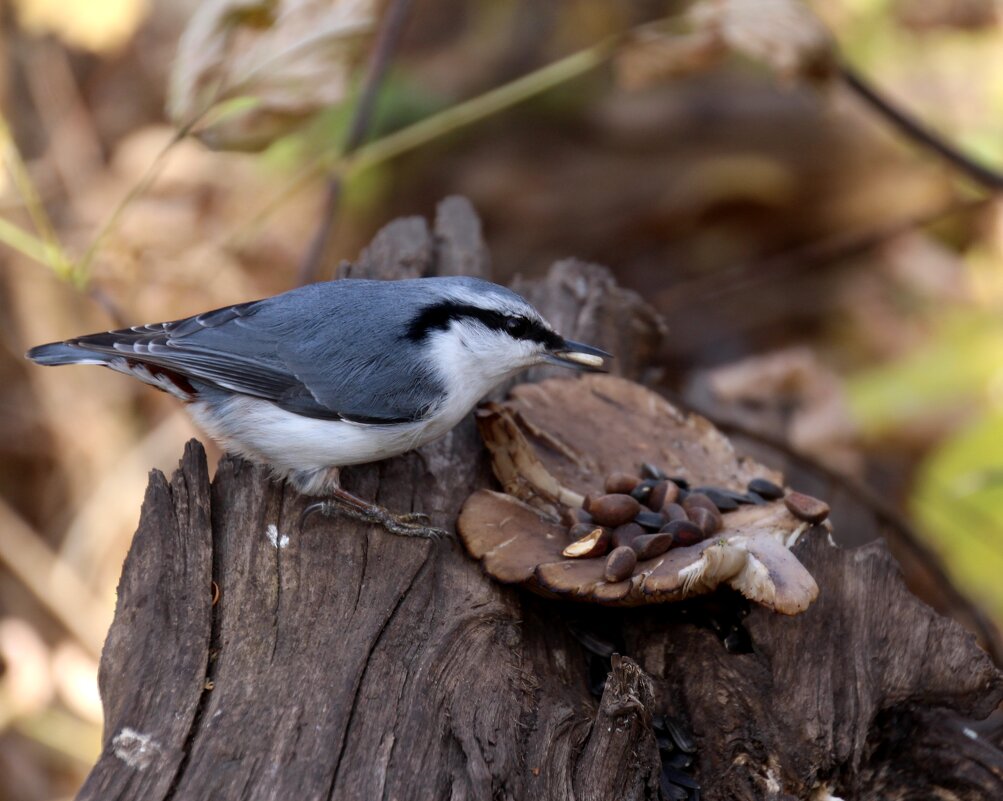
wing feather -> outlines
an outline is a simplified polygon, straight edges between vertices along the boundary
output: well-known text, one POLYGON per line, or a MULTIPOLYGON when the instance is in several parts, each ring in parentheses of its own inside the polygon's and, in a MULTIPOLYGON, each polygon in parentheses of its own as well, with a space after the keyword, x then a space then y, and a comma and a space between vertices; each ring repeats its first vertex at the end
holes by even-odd
POLYGON ((269 400, 285 410, 320 419, 340 419, 377 424, 411 422, 427 414, 441 389, 436 380, 415 363, 395 359, 377 349, 380 341, 371 331, 359 333, 360 326, 372 325, 371 315, 360 315, 351 301, 331 304, 335 284, 328 284, 325 295, 318 294, 318 284, 264 300, 221 308, 188 318, 79 337, 67 343, 88 351, 161 367, 205 385, 269 400), (331 339, 332 326, 323 323, 340 313, 344 324, 333 328, 344 333, 350 347, 331 339))

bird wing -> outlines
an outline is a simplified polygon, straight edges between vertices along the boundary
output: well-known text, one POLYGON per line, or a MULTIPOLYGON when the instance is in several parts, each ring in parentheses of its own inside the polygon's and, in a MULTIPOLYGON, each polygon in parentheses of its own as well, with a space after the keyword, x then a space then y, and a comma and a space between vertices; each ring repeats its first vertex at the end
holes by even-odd
POLYGON ((321 325, 333 309, 310 309, 308 295, 297 304, 298 320, 275 302, 279 297, 226 307, 185 319, 78 337, 67 343, 84 350, 163 368, 211 387, 269 400, 288 411, 311 417, 381 424, 417 421, 427 414, 437 393, 436 380, 424 372, 419 364, 378 350, 379 341, 371 336, 361 338, 351 318, 343 325, 321 325), (342 341, 332 341, 332 329, 340 332, 342 341))

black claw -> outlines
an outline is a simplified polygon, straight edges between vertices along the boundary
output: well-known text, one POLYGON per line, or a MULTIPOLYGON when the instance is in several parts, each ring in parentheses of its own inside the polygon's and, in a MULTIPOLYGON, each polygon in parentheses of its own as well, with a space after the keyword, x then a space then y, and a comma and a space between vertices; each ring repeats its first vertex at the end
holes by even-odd
POLYGON ((316 513, 326 513, 325 507, 328 502, 324 501, 319 501, 310 504, 304 508, 299 517, 299 529, 302 530, 309 517, 316 513))

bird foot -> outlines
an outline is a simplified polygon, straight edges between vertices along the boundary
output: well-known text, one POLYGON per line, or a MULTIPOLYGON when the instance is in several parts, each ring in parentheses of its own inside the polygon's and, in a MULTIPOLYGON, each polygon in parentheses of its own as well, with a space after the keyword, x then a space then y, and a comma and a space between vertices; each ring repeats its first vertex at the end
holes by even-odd
POLYGON ((363 502, 353 496, 350 500, 335 496, 334 498, 314 503, 304 509, 300 521, 302 526, 310 515, 319 513, 326 517, 341 516, 367 523, 378 525, 395 535, 438 540, 450 537, 446 531, 428 525, 429 517, 422 513, 395 514, 384 507, 363 502))

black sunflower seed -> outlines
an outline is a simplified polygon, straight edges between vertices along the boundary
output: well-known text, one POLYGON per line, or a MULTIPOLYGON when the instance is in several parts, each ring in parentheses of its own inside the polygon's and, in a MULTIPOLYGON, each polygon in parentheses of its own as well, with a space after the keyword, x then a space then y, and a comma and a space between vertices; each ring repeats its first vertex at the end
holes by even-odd
POLYGON ((615 651, 615 645, 611 642, 602 638, 593 632, 585 629, 575 623, 569 623, 569 629, 573 635, 587 651, 603 659, 608 660, 615 651))
POLYGON ((643 479, 652 479, 656 481, 665 480, 667 477, 664 471, 659 467, 650 463, 642 463, 640 473, 643 479))
POLYGON ((653 488, 657 482, 656 480, 650 479, 641 482, 630 492, 630 496, 642 504, 647 502, 651 494, 653 488))
POLYGON ((676 751, 675 743, 667 733, 661 732, 656 733, 656 743, 659 750, 663 754, 663 759, 667 758, 666 755, 671 754, 676 751))
POLYGON ((784 497, 784 489, 772 482, 763 478, 757 478, 750 481, 747 486, 748 491, 756 493, 767 500, 775 500, 784 497))
POLYGON ((711 492, 732 500, 739 504, 751 504, 753 501, 746 492, 740 492, 724 487, 707 486, 693 489, 690 491, 707 493, 711 492))
POLYGON ((731 654, 752 653, 752 643, 751 638, 746 629, 741 626, 736 626, 723 637, 722 641, 725 648, 731 654))
POLYGON ((633 519, 634 522, 650 531, 657 531, 665 524, 665 520, 660 513, 648 510, 642 510, 637 513, 633 519))
POLYGON ((665 728, 679 749, 687 753, 692 754, 696 753, 696 745, 692 739, 679 723, 670 717, 665 717, 664 722, 665 728))
POLYGON ((663 763, 661 773, 663 778, 676 785, 691 789, 700 789, 699 783, 691 776, 682 771, 663 763))
POLYGON ((684 788, 671 782, 664 775, 660 777, 660 788, 661 797, 667 801, 686 801, 689 797, 688 791, 684 788))
POLYGON ((738 508, 739 502, 730 496, 727 491, 713 487, 701 487, 693 490, 693 492, 699 492, 707 496, 712 501, 719 511, 732 511, 738 508))

